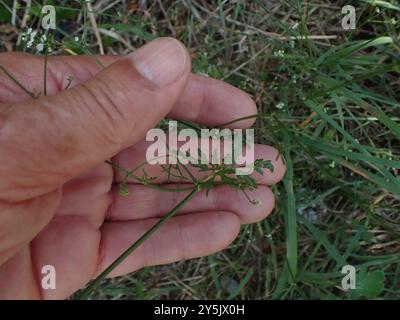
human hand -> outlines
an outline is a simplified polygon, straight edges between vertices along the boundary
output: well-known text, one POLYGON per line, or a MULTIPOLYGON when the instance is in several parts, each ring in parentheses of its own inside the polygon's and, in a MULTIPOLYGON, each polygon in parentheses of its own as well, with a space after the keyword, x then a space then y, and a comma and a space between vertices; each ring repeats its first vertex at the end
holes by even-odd
MULTIPOLYGON (((0 299, 63 299, 82 287, 105 268, 164 214, 173 208, 185 195, 158 191, 133 182, 128 184, 130 194, 125 197, 118 196, 118 175, 104 161, 108 159, 130 168, 145 158, 145 134, 166 116, 213 126, 256 113, 255 104, 245 93, 225 83, 190 73, 190 58, 185 48, 175 40, 161 37, 126 57, 98 57, 107 68, 102 69, 91 56, 50 57, 48 63, 47 95, 33 100, 13 81, 0 70, 0 299), (44 290, 41 286, 41 270, 43 265, 53 265, 57 273, 56 290, 44 290), (73 76, 72 86, 64 91, 69 76, 73 76)), ((256 145, 256 157, 271 160, 275 170, 266 175, 254 175, 260 185, 251 195, 262 200, 260 205, 254 206, 239 192, 223 185, 216 186, 207 197, 204 192, 197 194, 193 200, 112 272, 111 276, 117 276, 148 266, 207 255, 222 249, 231 243, 238 233, 240 224, 256 222, 266 217, 274 208, 274 197, 268 186, 279 181, 284 176, 285 166, 273 147, 256 145)), ((43 86, 43 58, 22 54, 0 53, 0 64, 31 91, 39 92, 43 86)), ((236 123, 239 128, 251 127, 253 119, 236 123)), ((151 170, 160 171, 155 165, 151 170)))

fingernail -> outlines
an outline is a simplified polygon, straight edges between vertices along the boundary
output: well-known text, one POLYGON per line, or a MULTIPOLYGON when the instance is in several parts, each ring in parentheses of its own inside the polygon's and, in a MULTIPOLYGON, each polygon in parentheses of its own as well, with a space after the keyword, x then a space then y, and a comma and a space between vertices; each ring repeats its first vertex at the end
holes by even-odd
POLYGON ((158 86, 165 86, 177 80, 184 72, 186 68, 187 58, 186 50, 180 42, 172 38, 161 38, 153 41, 127 56, 133 61, 136 68, 140 74, 158 86))

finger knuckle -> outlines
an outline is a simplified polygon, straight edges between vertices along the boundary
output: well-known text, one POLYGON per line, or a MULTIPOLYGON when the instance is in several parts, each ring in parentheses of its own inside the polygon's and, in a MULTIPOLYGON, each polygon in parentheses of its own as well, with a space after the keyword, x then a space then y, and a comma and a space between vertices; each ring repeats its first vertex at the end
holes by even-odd
POLYGON ((99 125, 99 134, 104 139, 113 144, 123 145, 124 142, 128 134, 132 131, 135 126, 135 122, 134 115, 125 111, 129 101, 123 89, 117 88, 112 88, 105 79, 99 78, 94 78, 89 85, 82 84, 82 88, 83 92, 82 97, 89 112, 94 118, 99 125))

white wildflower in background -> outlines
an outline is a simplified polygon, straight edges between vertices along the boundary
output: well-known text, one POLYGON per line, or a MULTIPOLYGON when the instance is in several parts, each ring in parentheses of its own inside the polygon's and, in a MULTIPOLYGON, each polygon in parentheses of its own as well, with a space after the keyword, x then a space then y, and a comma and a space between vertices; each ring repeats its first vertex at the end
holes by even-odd
POLYGON ((24 33, 22 33, 21 39, 22 41, 26 42, 26 48, 29 48, 27 49, 33 48, 36 41, 37 41, 36 37, 37 35, 37 31, 33 31, 32 28, 28 28, 28 30, 24 33))
POLYGON ((44 48, 44 44, 43 43, 39 43, 36 47, 36 49, 38 53, 42 52, 44 48))
POLYGON ((313 223, 317 221, 318 217, 318 213, 315 209, 315 205, 313 206, 309 206, 301 204, 297 206, 297 214, 300 215, 304 217, 309 221, 313 223))
POLYGON ((286 105, 282 102, 279 102, 276 106, 277 109, 282 110, 285 106, 286 105))
MULTIPOLYGON (((297 193, 298 195, 298 202, 296 210, 298 215, 306 219, 312 223, 317 222, 319 218, 323 217, 327 214, 328 210, 324 203, 323 198, 318 196, 315 199, 315 195, 318 194, 317 190, 308 189, 304 188, 300 188, 297 193)), ((298 221, 301 223, 303 221, 298 221)))
POLYGON ((279 51, 274 51, 273 55, 276 57, 284 57, 285 53, 285 51, 283 50, 277 50, 279 51))
POLYGON ((40 36, 40 39, 38 36, 38 42, 36 44, 36 49, 38 53, 42 52, 47 44, 47 36, 48 35, 44 34, 40 36))
POLYGON ((31 28, 28 28, 27 31, 21 34, 21 39, 25 45, 26 50, 27 49, 36 50, 36 53, 42 53, 46 48, 49 53, 53 50, 49 46, 50 43, 52 43, 51 38, 49 39, 48 35, 40 31, 36 31, 31 28))
POLYGON ((74 39, 75 42, 79 42, 79 37, 77 36, 75 36, 74 39))
POLYGON ((37 31, 32 31, 30 34, 30 40, 33 41, 35 40, 37 33, 37 31))

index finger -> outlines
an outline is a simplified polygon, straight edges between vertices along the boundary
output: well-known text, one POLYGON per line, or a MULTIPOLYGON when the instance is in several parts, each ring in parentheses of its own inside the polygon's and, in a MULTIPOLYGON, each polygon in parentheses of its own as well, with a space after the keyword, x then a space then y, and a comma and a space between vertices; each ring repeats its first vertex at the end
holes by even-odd
MULTIPOLYGON (((191 74, 182 95, 168 116, 175 119, 195 122, 210 126, 216 126, 244 117, 256 114, 257 110, 255 103, 245 92, 222 81, 195 74, 191 74)), ((118 60, 121 56, 55 56, 48 59, 47 94, 52 95, 61 92, 67 87, 72 87, 84 83, 94 76, 105 67, 118 60)), ((38 94, 43 91, 43 57, 18 53, 2 53, 0 57, 0 65, 6 69, 25 87, 30 91, 38 94)), ((21 102, 31 98, 9 77, 0 70, 0 102, 21 102)), ((253 118, 230 124, 228 127, 243 128, 249 128, 254 122, 253 118)))

